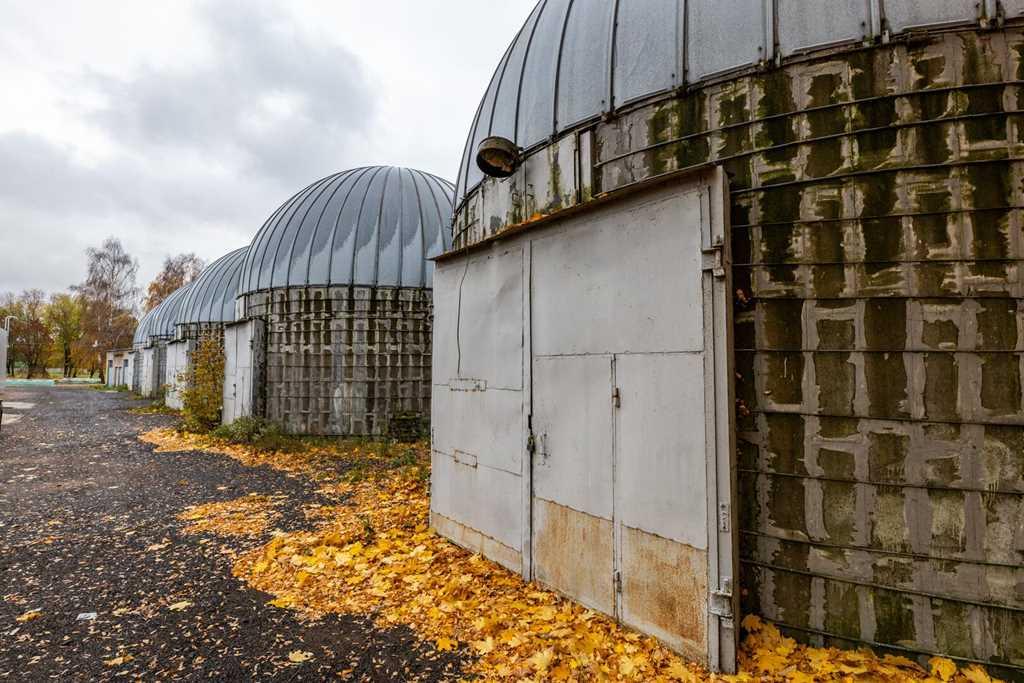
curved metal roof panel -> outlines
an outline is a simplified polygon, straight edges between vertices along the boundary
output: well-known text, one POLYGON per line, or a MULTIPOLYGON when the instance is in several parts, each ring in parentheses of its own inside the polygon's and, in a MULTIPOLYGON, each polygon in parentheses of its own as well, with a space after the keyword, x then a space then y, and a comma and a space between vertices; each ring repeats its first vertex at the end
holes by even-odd
POLYGON ((433 264, 430 260, 451 247, 451 223, 453 208, 453 185, 447 181, 419 170, 386 166, 374 166, 343 171, 315 182, 296 194, 274 212, 256 235, 244 259, 239 294, 287 286, 369 285, 408 287, 428 287, 432 285, 433 264))
POLYGON ((137 325, 135 333, 133 337, 132 346, 137 347, 144 346, 149 340, 150 335, 149 331, 151 327, 153 315, 156 309, 154 308, 143 315, 137 325))
MULTIPOLYGON (((474 161, 479 142, 490 136, 504 136, 526 149, 633 102, 736 70, 830 45, 859 42, 890 32, 976 22, 980 13, 975 0, 865 0, 827 3, 827 12, 817 0, 540 0, 503 56, 479 105, 466 143, 457 182, 456 200, 460 201, 483 177, 474 161)), ((1020 16, 1024 8, 1022 0, 1001 3, 1008 18, 1020 16)), ((982 3, 989 14, 994 2, 982 3)))
POLYGON ((163 302, 153 309, 148 333, 150 340, 156 339, 165 340, 174 338, 176 333, 176 327, 179 322, 182 306, 189 291, 193 287, 194 281, 170 293, 163 302))
POLYGON ((248 247, 244 247, 226 254, 205 268, 188 289, 182 302, 178 316, 177 324, 200 323, 226 323, 235 321, 235 300, 237 296, 243 268, 248 247))

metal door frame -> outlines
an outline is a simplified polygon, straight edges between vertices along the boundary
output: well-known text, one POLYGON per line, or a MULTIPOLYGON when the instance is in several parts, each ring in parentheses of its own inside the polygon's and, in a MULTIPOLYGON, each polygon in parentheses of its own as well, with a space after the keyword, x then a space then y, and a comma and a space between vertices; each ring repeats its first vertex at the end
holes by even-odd
POLYGON ((708 184, 708 192, 701 192, 701 243, 703 254, 704 339, 707 491, 708 495, 708 653, 711 669, 735 673, 738 638, 739 593, 738 586, 739 549, 737 532, 735 420, 731 246, 728 179, 722 167, 716 167, 708 184))

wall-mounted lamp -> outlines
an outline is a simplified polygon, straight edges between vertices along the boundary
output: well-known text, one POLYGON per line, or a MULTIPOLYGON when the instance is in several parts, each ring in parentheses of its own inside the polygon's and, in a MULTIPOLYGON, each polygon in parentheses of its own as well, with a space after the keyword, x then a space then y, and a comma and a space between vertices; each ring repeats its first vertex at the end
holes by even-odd
POLYGON ((497 136, 493 136, 483 139, 478 147, 476 158, 477 165, 485 175, 497 178, 505 178, 511 176, 521 163, 520 148, 509 139, 497 136))

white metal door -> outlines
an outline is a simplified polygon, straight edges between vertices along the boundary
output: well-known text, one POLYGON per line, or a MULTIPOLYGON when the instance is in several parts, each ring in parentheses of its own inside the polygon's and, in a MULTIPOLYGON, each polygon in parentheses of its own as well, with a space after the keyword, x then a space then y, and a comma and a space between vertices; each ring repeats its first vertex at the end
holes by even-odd
POLYGON ((538 357, 534 364, 534 428, 536 447, 533 463, 533 558, 535 578, 567 594, 587 606, 606 613, 614 613, 614 577, 612 410, 610 399, 613 386, 611 355, 598 354, 538 357))
POLYGON ((734 573, 731 359, 724 174, 716 169, 563 221, 531 241, 530 317, 533 396, 532 566, 535 579, 658 638, 715 669, 730 670, 735 666, 734 573))
MULTIPOLYGON (((7 361, 8 333, 6 330, 0 329, 0 398, 2 398, 6 386, 7 372, 7 361)), ((0 319, 0 323, 4 322, 0 319)))
POLYGON ((223 392, 222 422, 227 425, 240 417, 252 415, 252 369, 253 361, 252 338, 254 321, 247 321, 226 326, 224 330, 225 360, 225 377, 223 392))

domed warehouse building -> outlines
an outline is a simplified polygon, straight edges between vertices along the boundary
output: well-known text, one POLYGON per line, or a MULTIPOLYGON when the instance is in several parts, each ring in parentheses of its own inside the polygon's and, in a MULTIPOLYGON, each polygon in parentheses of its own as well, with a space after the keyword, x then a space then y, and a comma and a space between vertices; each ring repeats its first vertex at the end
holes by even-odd
POLYGON ((192 283, 190 283, 174 291, 142 318, 137 326, 133 341, 135 355, 133 372, 138 381, 133 380, 133 390, 144 397, 155 397, 161 395, 168 383, 168 346, 176 339, 176 331, 181 309, 192 283))
POLYGON ((250 412, 283 426, 289 433, 321 435, 386 435, 404 438, 425 431, 429 422, 433 258, 451 247, 452 184, 427 173, 407 168, 376 166, 348 170, 323 178, 296 194, 275 211, 254 238, 243 266, 239 308, 247 322, 226 338, 225 421, 250 412))
POLYGON ((191 355, 202 338, 212 336, 223 345, 224 327, 235 322, 235 301, 238 293, 242 270, 248 246, 228 253, 207 266, 193 282, 188 285, 177 314, 174 340, 167 345, 166 403, 169 407, 182 409, 182 404, 180 375, 190 369, 191 355))
POLYGON ((820 4, 806 0, 542 0, 499 62, 472 125, 457 183, 453 249, 436 261, 432 523, 441 533, 719 669, 733 668, 741 614, 757 614, 802 641, 846 647, 869 646, 924 659, 937 652, 1019 680, 1024 674, 1024 460, 1022 274, 1024 2, 880 0, 820 4))

